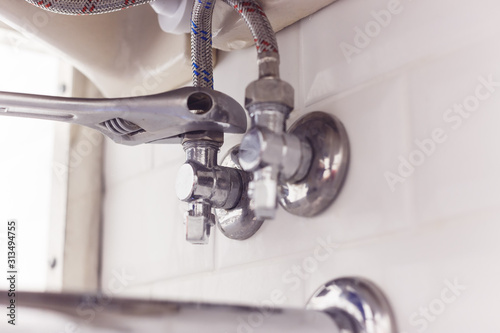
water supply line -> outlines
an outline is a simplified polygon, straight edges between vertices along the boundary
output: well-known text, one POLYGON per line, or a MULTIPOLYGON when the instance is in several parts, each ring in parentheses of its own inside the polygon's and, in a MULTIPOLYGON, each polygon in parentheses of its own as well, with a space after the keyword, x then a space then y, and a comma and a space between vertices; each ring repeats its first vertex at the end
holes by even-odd
MULTIPOLYGON (((257 1, 253 0, 249 1, 235 0, 221 0, 225 3, 232 7, 240 14, 247 24, 253 36, 258 55, 259 74, 259 78, 272 77, 279 78, 279 70, 280 58, 278 46, 274 31, 264 11, 257 1)), ((216 0, 196 0, 194 6, 192 24, 192 48, 194 75, 198 77, 197 73, 210 75, 213 71, 212 66, 212 36, 211 32, 213 9, 216 0)))
POLYGON ((88 15, 108 13, 135 6, 149 3, 155 0, 93 0, 26 0, 29 3, 46 10, 61 14, 74 15, 88 15))

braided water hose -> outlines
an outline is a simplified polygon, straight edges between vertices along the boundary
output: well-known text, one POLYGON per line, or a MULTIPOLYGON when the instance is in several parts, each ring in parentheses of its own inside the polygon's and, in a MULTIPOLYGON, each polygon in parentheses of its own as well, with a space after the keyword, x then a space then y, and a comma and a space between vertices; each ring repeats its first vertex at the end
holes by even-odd
POLYGON ((155 0, 25 0, 28 2, 43 9, 57 13, 71 15, 87 15, 107 13, 131 7, 148 3, 155 0))
POLYGON ((254 38, 257 50, 259 54, 270 53, 270 56, 279 57, 278 46, 274 31, 264 11, 257 1, 253 0, 248 0, 244 1, 240 0, 224 0, 222 1, 234 8, 242 17, 246 22, 254 38))
POLYGON ((193 7, 191 25, 191 54, 193 77, 193 85, 196 87, 204 87, 213 88, 213 68, 212 45, 212 23, 213 11, 216 0, 195 0, 193 7))
MULTIPOLYGON (((243 18, 249 27, 254 39, 258 54, 259 60, 259 76, 262 77, 270 76, 279 77, 279 53, 278 46, 274 31, 262 7, 254 0, 221 0, 234 8, 243 18)), ((193 73, 193 82, 195 86, 213 87, 212 43, 212 17, 214 5, 216 0, 195 0, 191 25, 192 29, 191 38, 193 73)))

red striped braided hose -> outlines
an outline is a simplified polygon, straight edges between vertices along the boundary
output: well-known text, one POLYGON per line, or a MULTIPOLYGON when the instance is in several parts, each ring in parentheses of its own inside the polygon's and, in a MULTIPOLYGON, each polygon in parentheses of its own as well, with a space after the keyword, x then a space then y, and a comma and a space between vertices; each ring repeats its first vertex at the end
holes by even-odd
POLYGON ((155 0, 25 0, 29 3, 46 10, 60 14, 75 15, 87 15, 107 13, 139 5, 148 3, 155 0))

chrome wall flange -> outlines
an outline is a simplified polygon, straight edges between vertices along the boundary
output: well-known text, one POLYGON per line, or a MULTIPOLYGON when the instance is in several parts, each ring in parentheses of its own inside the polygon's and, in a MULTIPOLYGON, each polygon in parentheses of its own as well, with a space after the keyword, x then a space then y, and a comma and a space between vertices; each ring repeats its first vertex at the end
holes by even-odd
POLYGON ((347 175, 350 157, 350 149, 348 136, 344 126, 338 118, 325 112, 312 112, 302 117, 289 129, 288 133, 296 136, 302 141, 308 142, 313 150, 311 165, 307 174, 303 179, 297 182, 281 182, 279 191, 280 203, 284 209, 295 215, 309 217, 319 214, 331 205, 339 194, 347 175))
POLYGON ((265 219, 259 219, 255 216, 253 208, 251 206, 251 201, 248 195, 248 185, 252 178, 252 174, 243 171, 238 159, 239 151, 239 144, 231 149, 223 159, 221 166, 229 168, 239 170, 242 180, 242 194, 238 205, 234 208, 229 210, 225 209, 215 209, 215 214, 218 227, 221 232, 227 237, 234 240, 245 240, 251 237, 259 230, 265 219))
POLYGON ((395 318, 388 301, 380 289, 374 284, 366 279, 358 278, 341 278, 329 282, 318 289, 308 303, 307 309, 325 312, 330 315, 338 327, 340 332, 347 333, 397 333, 395 318))

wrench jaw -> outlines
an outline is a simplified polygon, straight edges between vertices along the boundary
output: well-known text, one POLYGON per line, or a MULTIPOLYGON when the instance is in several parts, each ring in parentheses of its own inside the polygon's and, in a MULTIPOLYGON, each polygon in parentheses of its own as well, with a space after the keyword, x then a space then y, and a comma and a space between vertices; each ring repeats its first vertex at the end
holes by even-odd
MULTIPOLYGON (((181 143, 184 134, 203 131, 208 132, 239 133, 247 132, 247 119, 246 114, 242 106, 232 98, 220 92, 200 87, 189 87, 161 94, 151 96, 151 103, 146 103, 140 98, 128 102, 130 110, 140 109, 140 113, 129 111, 125 119, 138 127, 132 128, 132 132, 125 135, 119 132, 105 133, 107 135, 113 134, 115 141, 122 144, 133 145, 148 143, 162 144, 181 143), (163 112, 165 99, 173 102, 168 108, 168 112, 163 112)), ((101 123, 101 130, 103 125, 109 130, 108 122, 101 123)))

